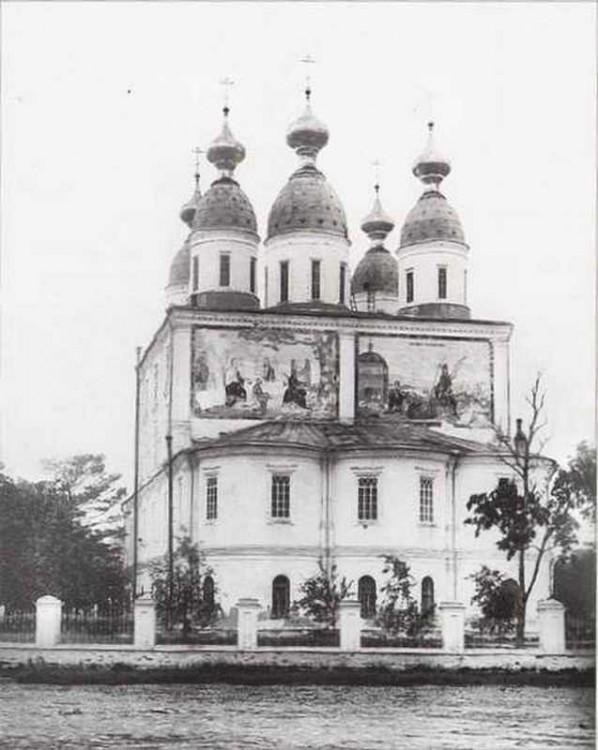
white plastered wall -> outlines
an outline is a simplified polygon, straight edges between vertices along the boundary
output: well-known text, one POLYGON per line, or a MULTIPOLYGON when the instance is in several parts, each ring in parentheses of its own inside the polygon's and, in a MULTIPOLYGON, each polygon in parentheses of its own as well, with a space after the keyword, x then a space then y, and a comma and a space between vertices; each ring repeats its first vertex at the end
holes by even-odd
MULTIPOLYGON (((250 293, 250 261, 252 257, 257 259, 259 238, 255 235, 248 234, 231 231, 210 230, 193 232, 190 239, 192 264, 193 257, 197 256, 199 265, 198 282, 198 289, 193 289, 193 273, 190 274, 190 284, 189 293, 212 291, 232 291, 250 293), (220 286, 220 254, 230 254, 230 283, 227 287, 220 286)), ((257 266, 256 269, 256 288, 255 293, 257 297, 257 266)))
POLYGON ((467 305, 466 294, 466 274, 469 250, 468 245, 439 240, 417 244, 397 249, 397 254, 399 273, 399 308, 424 304, 437 303, 467 305), (447 268, 447 298, 440 299, 438 295, 438 269, 441 265, 447 268), (408 303, 406 297, 407 291, 406 274, 411 269, 414 274, 414 300, 408 303))

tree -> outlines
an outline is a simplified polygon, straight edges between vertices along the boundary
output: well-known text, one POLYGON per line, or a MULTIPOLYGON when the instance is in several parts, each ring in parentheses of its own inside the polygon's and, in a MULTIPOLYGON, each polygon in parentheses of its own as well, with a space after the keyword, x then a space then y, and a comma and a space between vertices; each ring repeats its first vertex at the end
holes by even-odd
POLYGON ((294 605, 318 623, 322 623, 331 629, 336 627, 340 602, 353 595, 353 581, 347 581, 346 577, 339 578, 336 565, 333 563, 328 571, 321 558, 318 562, 319 572, 304 581, 300 588, 302 596, 294 605))
POLYGON ((121 474, 107 472, 104 454, 79 454, 63 460, 50 459, 43 462, 43 466, 48 475, 47 483, 63 497, 67 499, 80 514, 82 522, 111 541, 122 540, 124 536, 124 521, 121 507, 126 495, 126 488, 120 484, 121 474))
POLYGON ((152 594, 155 601, 157 614, 165 627, 169 630, 179 625, 185 633, 189 633, 193 626, 206 627, 212 623, 221 611, 216 599, 217 593, 212 568, 207 565, 205 557, 196 544, 188 537, 183 537, 173 555, 172 588, 170 584, 168 555, 154 562, 150 568, 150 576, 152 580, 152 594))
POLYGON ((378 622, 384 629, 394 634, 401 632, 413 637, 419 630, 422 623, 417 604, 411 593, 415 582, 410 572, 409 566, 403 561, 395 556, 385 555, 382 573, 388 577, 381 589, 383 597, 379 611, 378 622))
POLYGON ((520 600, 520 591, 517 583, 498 570, 492 570, 483 564, 478 572, 469 577, 475 582, 475 593, 471 600, 473 604, 477 604, 482 614, 481 626, 483 630, 503 632, 511 630, 514 620, 521 605, 520 600))
POLYGON ((120 602, 128 596, 121 549, 107 543, 102 535, 81 523, 80 513, 67 495, 54 484, 45 482, 14 481, 5 475, 0 475, 0 602, 16 609, 29 607, 42 595, 51 594, 61 599, 67 607, 82 607, 120 602))
POLYGON ((470 496, 467 506, 470 515, 464 523, 474 526, 476 537, 484 530, 498 531, 497 547, 506 553, 507 560, 518 558, 518 583, 521 594, 517 617, 517 637, 519 644, 524 641, 527 604, 538 577, 541 564, 547 554, 556 552, 567 555, 575 542, 578 525, 576 511, 585 512, 592 499, 578 491, 567 471, 558 469, 555 463, 540 456, 539 434, 545 426, 544 417, 545 394, 538 374, 527 400, 531 413, 527 432, 523 431, 522 420, 517 420, 517 431, 513 441, 498 430, 496 434, 500 451, 497 456, 513 471, 514 479, 501 480, 494 490, 470 496))
POLYGON ((591 548, 575 549, 568 558, 559 560, 555 563, 553 585, 553 596, 567 607, 567 612, 576 617, 586 618, 595 616, 596 606, 596 557, 595 550, 591 548))

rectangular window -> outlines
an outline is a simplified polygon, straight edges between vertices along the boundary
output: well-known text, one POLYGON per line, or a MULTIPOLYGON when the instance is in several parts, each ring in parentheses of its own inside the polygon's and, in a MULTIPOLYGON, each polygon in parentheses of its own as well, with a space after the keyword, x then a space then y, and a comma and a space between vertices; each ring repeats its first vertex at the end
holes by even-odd
POLYGON ((439 299, 447 299, 447 268, 441 265, 438 269, 438 295, 439 299))
POLYGON ((289 261, 281 261, 280 264, 280 303, 288 301, 289 285, 289 261))
POLYGON ((366 303, 368 312, 374 312, 376 308, 376 292, 368 290, 367 293, 367 299, 366 303))
POLYGON ((290 477, 287 475, 272 475, 271 500, 271 514, 272 518, 283 518, 288 519, 290 516, 290 477))
POLYGON ((434 522, 433 505, 433 479, 429 477, 420 477, 420 496, 419 519, 421 523, 426 523, 430 524, 434 522))
POLYGON ((250 257, 250 292, 255 294, 256 290, 256 265, 257 261, 255 257, 250 257))
POLYGON ((206 520, 212 520, 217 519, 218 513, 218 480, 216 476, 207 477, 206 488, 206 520))
POLYGON ((360 477, 358 481, 358 521, 373 520, 377 520, 378 515, 377 498, 377 477, 360 477))
POLYGON ((413 270, 409 270, 406 274, 406 302, 409 303, 413 302, 414 298, 414 274, 413 270))
POLYGON ((199 256, 193 256, 192 267, 192 290, 197 292, 199 284, 199 256))
POLYGON ((224 287, 228 287, 230 284, 230 255, 227 253, 222 253, 220 256, 220 286, 224 287))
POLYGON ((345 303, 345 294, 346 274, 347 266, 345 263, 341 263, 340 266, 339 292, 339 303, 343 306, 345 303))
POLYGON ((268 269, 264 267, 264 302, 265 306, 268 306, 268 269))
POLYGON ((312 299, 316 300, 320 300, 321 291, 320 287, 321 271, 321 261, 317 260, 312 260, 311 265, 311 295, 312 299))

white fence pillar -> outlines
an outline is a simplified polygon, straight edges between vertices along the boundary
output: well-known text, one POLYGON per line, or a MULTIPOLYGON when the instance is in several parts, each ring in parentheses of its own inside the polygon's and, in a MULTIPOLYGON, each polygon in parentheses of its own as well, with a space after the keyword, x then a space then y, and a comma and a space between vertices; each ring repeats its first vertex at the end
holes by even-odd
POLYGON ((46 595, 37 599, 36 604, 36 645, 43 648, 52 648, 60 642, 62 610, 62 602, 58 599, 50 595, 46 595))
POLYGON ((465 605, 460 602, 441 602, 439 605, 439 610, 441 614, 443 650, 454 653, 463 653, 465 644, 464 634, 465 628, 465 605))
POLYGON ((355 651, 361 649, 361 620, 360 613, 361 605, 359 601, 355 600, 342 600, 339 606, 340 614, 339 618, 340 630, 340 649, 346 651, 355 651))
POLYGON ((257 648, 258 620, 258 613, 260 609, 260 605, 257 599, 251 598, 242 598, 237 601, 238 619, 238 638, 237 645, 239 649, 250 650, 257 648))
POLYGON ((565 652, 565 606, 560 602, 553 599, 547 599, 549 600, 539 601, 537 607, 540 647, 545 653, 560 654, 565 652))
POLYGON ((142 595, 134 601, 134 645, 139 648, 154 648, 156 641, 156 616, 155 603, 150 595, 142 595))

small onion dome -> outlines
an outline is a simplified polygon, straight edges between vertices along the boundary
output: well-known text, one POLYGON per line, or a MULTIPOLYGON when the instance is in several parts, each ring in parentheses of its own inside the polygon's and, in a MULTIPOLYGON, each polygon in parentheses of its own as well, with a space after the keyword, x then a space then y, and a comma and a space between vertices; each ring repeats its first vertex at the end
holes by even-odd
POLYGON ((358 361, 361 363, 365 363, 376 364, 380 365, 384 368, 387 367, 386 360, 379 354, 373 351, 373 345, 371 340, 368 345, 368 351, 362 352, 358 355, 358 361))
POLYGON ((197 179, 195 191, 191 197, 182 207, 179 214, 182 221, 190 227, 192 226, 197 207, 201 197, 201 193, 199 187, 199 182, 197 179))
POLYGON ((228 121, 229 107, 224 107, 223 111, 224 115, 224 119, 221 132, 208 148, 207 153, 207 159, 211 163, 225 174, 232 174, 237 165, 243 161, 245 157, 245 149, 243 145, 235 139, 229 127, 228 121))
POLYGON ((417 177, 426 185, 433 185, 437 188, 445 177, 450 173, 451 169, 450 162, 439 153, 436 148, 433 135, 434 123, 429 121, 428 126, 429 132, 427 145, 423 152, 416 161, 413 167, 413 173, 417 177))
POLYGON ((189 284, 190 274, 190 245, 186 241, 181 248, 176 254, 173 259, 170 268, 168 286, 180 286, 189 284))
POLYGON ((392 230, 394 227, 394 221, 382 208, 379 197, 379 185, 375 185, 375 200, 371 211, 364 219, 361 225, 361 229, 370 239, 373 243, 380 244, 392 230))
POLYGON ((257 235, 257 224, 254 210, 249 200, 236 181, 229 177, 223 176, 214 182, 198 203, 193 223, 193 230, 218 229, 226 229, 233 228, 257 235))
POLYGON ((380 245, 370 248, 359 262, 352 276, 351 283, 351 290, 354 295, 362 293, 382 293, 398 297, 398 263, 394 256, 386 249, 380 245))
POLYGON ((289 126, 286 139, 288 144, 299 156, 307 157, 314 159, 322 148, 327 144, 329 137, 328 127, 314 116, 311 108, 310 99, 311 92, 308 88, 306 91, 306 106, 302 115, 289 126))
POLYGON ((292 174, 285 186, 281 190, 270 211, 268 219, 268 238, 287 233, 303 230, 307 230, 336 235, 347 238, 348 232, 345 212, 338 196, 323 174, 312 164, 305 164, 292 174))
POLYGON ((435 189, 425 191, 408 214, 401 231, 400 247, 401 247, 431 240, 447 240, 459 243, 465 244, 465 239, 460 220, 455 211, 449 204, 444 195, 435 189))

